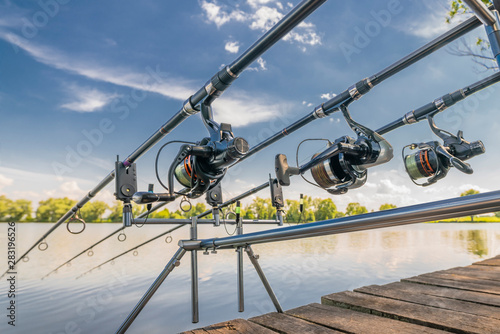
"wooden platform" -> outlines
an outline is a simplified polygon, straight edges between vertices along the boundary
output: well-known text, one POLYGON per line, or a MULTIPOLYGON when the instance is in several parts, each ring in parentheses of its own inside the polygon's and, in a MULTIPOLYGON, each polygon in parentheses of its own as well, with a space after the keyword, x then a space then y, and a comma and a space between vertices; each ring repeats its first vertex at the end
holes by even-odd
POLYGON ((283 333, 310 333, 314 334, 353 333, 373 334, 400 333, 500 333, 500 256, 471 265, 421 275, 385 285, 372 285, 349 291, 330 294, 322 297, 321 304, 315 303, 289 310, 284 313, 271 313, 246 320, 238 319, 186 332, 192 334, 283 333))

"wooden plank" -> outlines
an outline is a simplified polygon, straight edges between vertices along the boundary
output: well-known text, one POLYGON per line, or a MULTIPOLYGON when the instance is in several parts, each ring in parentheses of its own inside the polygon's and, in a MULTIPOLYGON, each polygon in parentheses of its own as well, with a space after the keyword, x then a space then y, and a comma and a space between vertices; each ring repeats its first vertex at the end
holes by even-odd
POLYGON ((492 266, 500 266, 500 256, 496 256, 496 257, 478 262, 475 262, 474 265, 492 266))
POLYGON ((492 306, 481 305, 471 302, 456 300, 448 298, 427 295, 406 291, 399 290, 392 287, 374 285, 366 286, 353 291, 367 294, 404 301, 422 305, 445 309, 482 316, 495 319, 500 320, 500 308, 492 306))
POLYGON ((462 283, 468 283, 480 285, 484 286, 488 286, 493 292, 500 293, 500 281, 494 281, 471 277, 458 274, 452 274, 435 272, 433 273, 419 275, 419 277, 423 277, 436 278, 446 280, 450 280, 462 283))
POLYGON ((413 333, 418 334, 445 334, 441 330, 425 327, 418 325, 377 316, 365 313, 358 312, 348 309, 314 303, 287 311, 286 313, 305 320, 326 326, 330 328, 350 333, 358 334, 378 334, 382 333, 387 334, 413 333))
POLYGON ((462 333, 479 333, 477 334, 498 333, 500 326, 500 321, 496 319, 488 318, 465 313, 431 307, 385 298, 348 291, 337 293, 322 297, 323 304, 328 304, 353 309, 399 320, 406 321, 424 326, 462 333))
POLYGON ((262 326, 253 322, 248 321, 243 319, 236 319, 231 321, 223 322, 209 326, 182 333, 181 334, 233 334, 238 334, 242 333, 251 334, 255 333, 256 334, 276 334, 276 332, 262 326))
POLYGON ((316 324, 286 314, 273 312, 275 313, 270 313, 260 316, 249 319, 251 321, 276 331, 280 333, 299 334, 307 333, 310 334, 341 334, 341 332, 316 324))
POLYGON ((461 268, 473 269, 476 270, 485 271, 500 272, 500 267, 492 266, 474 265, 473 263, 473 265, 462 267, 461 268))
MULTIPOLYGON (((480 270, 473 268, 461 267, 457 267, 459 268, 454 268, 446 270, 434 272, 440 274, 451 274, 469 277, 479 279, 490 280, 500 282, 500 271, 480 270)), ((496 268, 500 269, 500 267, 491 267, 496 268)), ((481 266, 487 268, 489 266, 481 266)), ((480 265, 476 267, 481 267, 480 265)))
POLYGON ((407 282, 425 284, 443 287, 446 287, 458 289, 471 291, 475 291, 497 295, 500 295, 498 288, 494 287, 492 288, 487 285, 468 282, 459 281, 455 281, 447 279, 434 278, 432 277, 417 276, 415 277, 407 278, 400 281, 407 282))
POLYGON ((408 292, 448 298, 459 300, 468 301, 476 303, 498 307, 500 307, 500 295, 489 294, 485 293, 444 287, 439 287, 431 285, 418 284, 407 282, 395 282, 385 285, 386 287, 408 292))

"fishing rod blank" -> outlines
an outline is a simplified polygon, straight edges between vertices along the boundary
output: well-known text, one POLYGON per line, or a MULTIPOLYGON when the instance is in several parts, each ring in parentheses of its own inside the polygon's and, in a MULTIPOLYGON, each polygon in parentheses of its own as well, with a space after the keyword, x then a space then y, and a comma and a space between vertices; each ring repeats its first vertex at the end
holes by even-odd
MULTIPOLYGON (((123 226, 96 242, 79 253, 72 258, 68 260, 50 272, 43 277, 41 278, 43 279, 48 276, 62 267, 75 259, 91 250, 96 246, 106 240, 110 238, 110 237, 123 230, 125 227, 124 228, 123 226)), ((148 215, 165 206, 169 202, 164 202, 156 205, 146 212, 145 212, 141 214, 136 218, 142 218, 148 215)))
POLYGON ((77 279, 81 277, 95 269, 100 267, 128 253, 149 243, 178 229, 184 226, 185 225, 179 225, 177 226, 172 228, 164 232, 159 235, 144 242, 126 251, 121 253, 110 259, 98 265, 78 276, 77 279))
MULTIPOLYGON (((213 76, 209 81, 194 94, 186 100, 180 110, 123 161, 125 168, 130 166, 153 146, 187 118, 199 112, 196 107, 203 99, 209 95, 219 96, 239 75, 248 66, 326 1, 327 0, 304 0, 294 8, 251 46, 233 62, 213 76)), ((64 222, 71 217, 93 197, 114 179, 115 175, 115 171, 111 171, 104 179, 70 210, 60 218, 52 228, 45 234, 19 258, 15 261, 15 265, 30 253, 33 248, 34 248, 64 222)))
POLYGON ((460 24, 418 49, 374 75, 353 85, 346 90, 329 100, 314 108, 313 112, 298 120, 250 149, 245 156, 237 162, 241 162, 270 145, 304 126, 314 120, 328 116, 339 109, 337 108, 343 104, 347 105, 356 100, 369 91, 376 85, 432 53, 476 28, 482 24, 476 17, 472 17, 460 24))
POLYGON ((384 134, 394 130, 402 126, 418 122, 425 118, 430 114, 443 111, 458 102, 475 93, 500 81, 500 73, 496 73, 464 88, 445 95, 419 108, 409 112, 402 117, 376 130, 377 133, 384 134))
POLYGON ((445 95, 425 105, 406 114, 401 118, 386 125, 375 131, 369 129, 351 119, 346 107, 340 106, 347 122, 358 134, 358 141, 346 136, 337 139, 321 152, 314 154, 311 160, 301 166, 293 167, 289 166, 285 155, 277 154, 275 161, 276 176, 280 184, 290 186, 290 176, 297 175, 303 175, 305 171, 311 169, 311 173, 317 184, 307 181, 333 194, 342 194, 351 189, 359 188, 367 181, 367 168, 389 161, 392 157, 392 148, 380 135, 385 134, 402 126, 412 124, 427 118, 432 131, 443 140, 443 145, 437 141, 408 145, 403 148, 403 154, 405 168, 412 181, 418 186, 428 186, 445 177, 450 167, 454 166, 459 170, 470 175, 473 171, 469 164, 462 162, 485 152, 484 146, 481 141, 469 142, 464 139, 461 130, 456 136, 437 127, 434 122, 433 117, 440 112, 471 95, 483 89, 500 81, 500 73, 496 73, 488 77, 459 90, 445 95), (417 153, 409 155, 404 154, 406 147, 413 149, 418 149, 417 153), (422 184, 415 182, 416 179, 430 177, 422 184))

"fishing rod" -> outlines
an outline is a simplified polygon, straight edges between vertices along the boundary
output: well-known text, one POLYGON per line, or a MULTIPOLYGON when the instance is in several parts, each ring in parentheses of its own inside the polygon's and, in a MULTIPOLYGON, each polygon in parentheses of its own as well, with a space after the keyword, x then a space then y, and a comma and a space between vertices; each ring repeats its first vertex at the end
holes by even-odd
POLYGON ((468 142, 463 137, 463 132, 459 130, 457 136, 438 128, 433 120, 436 115, 473 94, 500 81, 500 73, 496 73, 466 87, 442 96, 423 106, 407 113, 402 117, 374 131, 354 121, 345 106, 340 107, 348 125, 357 133, 357 140, 347 136, 341 137, 333 142, 328 141, 328 146, 324 151, 314 154, 310 161, 300 166, 298 164, 299 144, 296 157, 297 167, 289 166, 286 155, 280 154, 276 155, 275 164, 276 178, 282 186, 290 186, 290 177, 294 175, 301 175, 305 181, 325 190, 332 194, 344 194, 350 189, 355 189, 364 185, 367 179, 367 169, 384 163, 392 159, 393 155, 391 145, 381 136, 404 125, 414 124, 426 118, 433 133, 444 142, 433 141, 426 143, 415 143, 405 146, 402 151, 405 169, 410 178, 418 186, 428 186, 445 177, 452 166, 467 174, 472 174, 473 170, 465 160, 484 153, 485 149, 481 141, 468 142), (309 169, 316 183, 307 180, 302 175, 309 169), (405 155, 406 148, 419 149, 416 153, 405 155), (428 177, 424 183, 420 184, 415 180, 428 177))
MULTIPOLYGON (((385 69, 374 76, 375 78, 379 78, 379 82, 389 77, 422 58, 432 52, 462 35, 480 25, 479 21, 473 17, 460 25, 432 41, 421 48, 385 69)), ((323 103, 323 108, 330 109, 324 106, 333 105, 340 103, 338 100, 340 96, 346 96, 347 91, 340 95, 324 104, 323 103)), ((248 152, 256 152, 268 145, 262 146, 270 140, 268 139, 248 152)), ((285 128, 285 130, 280 133, 287 134, 291 132, 290 128, 285 128)), ((245 159, 248 154, 247 155, 238 161, 245 159)), ((320 108, 315 108, 316 113, 320 108)), ((206 214, 211 213, 208 210, 206 214)), ((351 92, 352 88, 348 90, 351 92)), ((308 124, 306 122, 302 125, 308 124)))
MULTIPOLYGON (((170 167, 168 174, 168 193, 156 195, 167 201, 174 192, 174 177, 182 185, 192 190, 191 197, 198 197, 211 186, 219 183, 227 169, 240 162, 316 119, 323 118, 339 110, 339 105, 348 105, 370 91, 373 87, 430 54, 481 25, 481 21, 475 16, 465 21, 374 75, 358 82, 328 101, 314 108, 312 112, 248 150, 246 141, 239 140, 239 146, 235 143, 236 139, 232 134, 230 127, 224 129, 213 121, 211 107, 211 99, 207 99, 201 106, 204 122, 212 138, 204 138, 199 145, 183 145, 170 167), (223 166, 219 168, 206 165, 207 159, 214 160, 213 155, 207 158, 215 148, 207 148, 207 144, 214 138, 220 138, 225 132, 229 138, 215 163, 223 166), (232 139, 233 146, 229 149, 229 143, 232 139), (229 152, 233 152, 233 158, 229 152)), ((150 196, 144 192, 140 192, 141 195, 150 196)))
MULTIPOLYGON (((272 46, 325 2, 327 0, 305 0, 300 3, 270 29, 234 61, 223 69, 218 72, 202 87, 185 101, 181 109, 124 160, 119 167, 123 169, 128 169, 146 152, 187 118, 199 112, 198 104, 209 96, 212 100, 221 95, 238 77, 246 68, 272 46)), ((33 244, 21 257, 16 260, 14 264, 16 264, 30 253, 35 247, 46 239, 54 230, 71 217, 107 185, 115 178, 116 167, 94 188, 72 208, 57 221, 54 226, 33 244)), ((2 275, 6 274, 8 270, 2 275)))
POLYGON ((326 117, 339 110, 339 106, 343 104, 347 106, 367 93, 376 85, 391 77, 406 68, 453 41, 461 37, 481 25, 481 21, 477 17, 473 16, 455 27, 444 33, 430 42, 404 57, 377 73, 352 85, 348 88, 331 99, 315 107, 311 113, 296 121, 250 149, 244 157, 239 160, 239 163, 268 146, 317 119, 326 117))
MULTIPOLYGON (((441 47, 464 34, 480 25, 480 21, 473 17, 424 46, 370 78, 370 80, 365 79, 365 84, 373 87, 372 82, 376 84, 393 75, 441 47)), ((341 103, 348 104, 354 100, 351 94, 358 98, 361 96, 356 92, 356 89, 363 90, 363 84, 358 83, 333 99, 324 103, 320 108, 316 107, 314 113, 315 117, 307 119, 311 120, 316 118, 319 115, 327 116, 319 110, 330 110, 333 112, 339 109, 334 107, 341 103)), ((180 159, 172 164, 169 173, 169 189, 173 190, 172 181, 174 176, 179 176, 173 172, 177 166, 177 171, 186 165, 186 159, 190 164, 192 161, 187 159, 188 153, 181 149, 182 154, 180 159)), ((236 163, 240 162, 250 155, 258 151, 271 144, 268 139, 251 149, 246 155, 239 159, 236 163)), ((179 177, 178 180, 185 186, 191 186, 192 179, 179 177)), ((288 134, 291 132, 290 127, 283 130, 280 134, 288 134)), ((303 126, 308 123, 300 121, 295 123, 299 127, 303 126)), ((142 203, 143 199, 140 194, 138 203, 142 203)), ((386 157, 384 161, 391 160, 392 156, 386 157)), ((138 193, 147 196, 152 196, 146 193, 138 193)), ((208 211, 204 214, 208 215, 211 211, 208 211)), ((211 114, 211 109, 206 112, 211 114)), ((273 136, 272 138, 280 139, 273 136)), ((182 171, 186 171, 185 167, 182 171)), ((377 162, 382 164, 382 161, 377 162)))
POLYGON ((77 277, 75 278, 77 279, 104 265, 111 262, 120 257, 127 254, 132 251, 134 250, 135 251, 139 248, 147 244, 176 230, 184 226, 185 225, 178 225, 164 232, 159 235, 140 244, 124 252, 123 252, 116 256, 100 264, 85 272, 77 277))
MULTIPOLYGON (((235 203, 268 187, 270 182, 266 182, 243 193, 221 204, 218 208, 223 208, 235 203)), ((184 226, 191 223, 191 219, 158 219, 158 220, 149 218, 145 220, 134 219, 134 223, 145 224, 163 224, 167 223, 180 224, 177 228, 184 226)), ((158 235, 138 245, 133 247, 122 253, 96 266, 76 278, 79 278, 97 268, 114 260, 151 242, 171 232, 173 230, 169 230, 158 235)), ((206 221, 202 220, 198 221, 198 224, 209 224, 216 225, 216 219, 206 219, 206 221)), ((211 209, 204 212, 196 216, 197 219, 200 219, 212 213, 211 209)), ((254 220, 243 220, 244 223, 259 224, 254 220)), ((267 221, 262 224, 278 223, 275 221, 267 221)), ((136 218, 142 218, 147 213, 145 213, 136 218)), ((91 249, 92 248, 89 248, 81 253, 91 249)), ((163 202, 162 206, 168 202, 163 202)), ((123 227, 117 231, 123 230, 123 227)), ((153 211, 156 207, 149 211, 153 211)), ((230 221, 226 223, 232 224, 230 221)))
MULTIPOLYGON (((53 273, 57 272, 60 268, 68 264, 80 256, 86 253, 90 256, 94 255, 93 254, 93 248, 111 237, 119 232, 123 231, 126 228, 123 226, 106 236, 85 249, 73 257, 57 267, 42 277, 42 280, 47 277, 53 273)), ((141 214, 136 218, 141 218, 145 216, 147 216, 158 209, 164 207, 167 203, 168 202, 164 202, 157 205, 146 212, 145 212, 141 214)))

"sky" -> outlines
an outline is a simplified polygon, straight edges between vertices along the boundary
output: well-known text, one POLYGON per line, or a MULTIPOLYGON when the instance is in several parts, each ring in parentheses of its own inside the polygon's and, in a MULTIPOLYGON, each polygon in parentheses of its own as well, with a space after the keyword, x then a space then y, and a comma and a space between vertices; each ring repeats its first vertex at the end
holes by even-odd
MULTIPOLYGON (((49 197, 68 197, 79 200, 113 169, 117 154, 122 161, 179 110, 183 102, 225 65, 230 63, 294 6, 298 1, 255 0, 141 1, 122 0, 98 1, 43 0, 27 2, 0 0, 0 193, 12 199, 26 198, 36 203, 49 197)), ((327 1, 302 23, 248 67, 232 85, 213 105, 215 121, 232 124, 235 135, 245 138, 252 146, 309 113, 317 106, 362 79, 378 72, 446 31, 466 17, 461 17, 449 24, 445 23, 448 1, 374 1, 327 1)), ((295 177, 284 191, 285 199, 298 199, 300 194, 333 199, 340 211, 350 202, 358 202, 372 210, 387 202, 401 206, 454 197, 471 187, 483 192, 496 190, 500 180, 497 166, 500 161, 498 141, 500 95, 496 85, 439 114, 435 120, 438 126, 454 133, 463 129, 466 141, 483 140, 487 153, 469 161, 474 169, 474 175, 465 175, 452 168, 447 178, 430 187, 416 187, 404 171, 401 154, 402 146, 436 139, 425 122, 398 129, 384 136, 394 148, 394 158, 389 163, 369 169, 367 184, 342 196, 334 196, 295 177)), ((484 71, 469 57, 455 56, 453 50, 486 35, 482 26, 460 41, 452 43, 385 81, 349 107, 355 121, 376 129, 445 94, 464 87, 492 74, 484 71)), ((225 200, 266 182, 274 168, 274 156, 281 152, 294 162, 297 145, 306 138, 326 138, 332 140, 346 135, 356 137, 338 112, 328 117, 313 122, 229 170, 222 184, 225 200)), ((198 114, 187 119, 158 144, 174 140, 197 141, 208 135, 198 114)), ((154 159, 160 145, 156 145, 137 161, 140 190, 146 190, 149 183, 154 183, 156 191, 162 191, 154 175, 154 159)), ((171 144, 158 159, 163 180, 178 147, 171 144)), ((308 143, 301 146, 299 159, 302 163, 323 148, 324 143, 308 143)), ((96 198, 112 204, 114 187, 112 183, 96 198)), ((257 196, 270 197, 265 189, 257 196)), ((178 204, 170 204, 169 208, 176 209, 178 204)))

